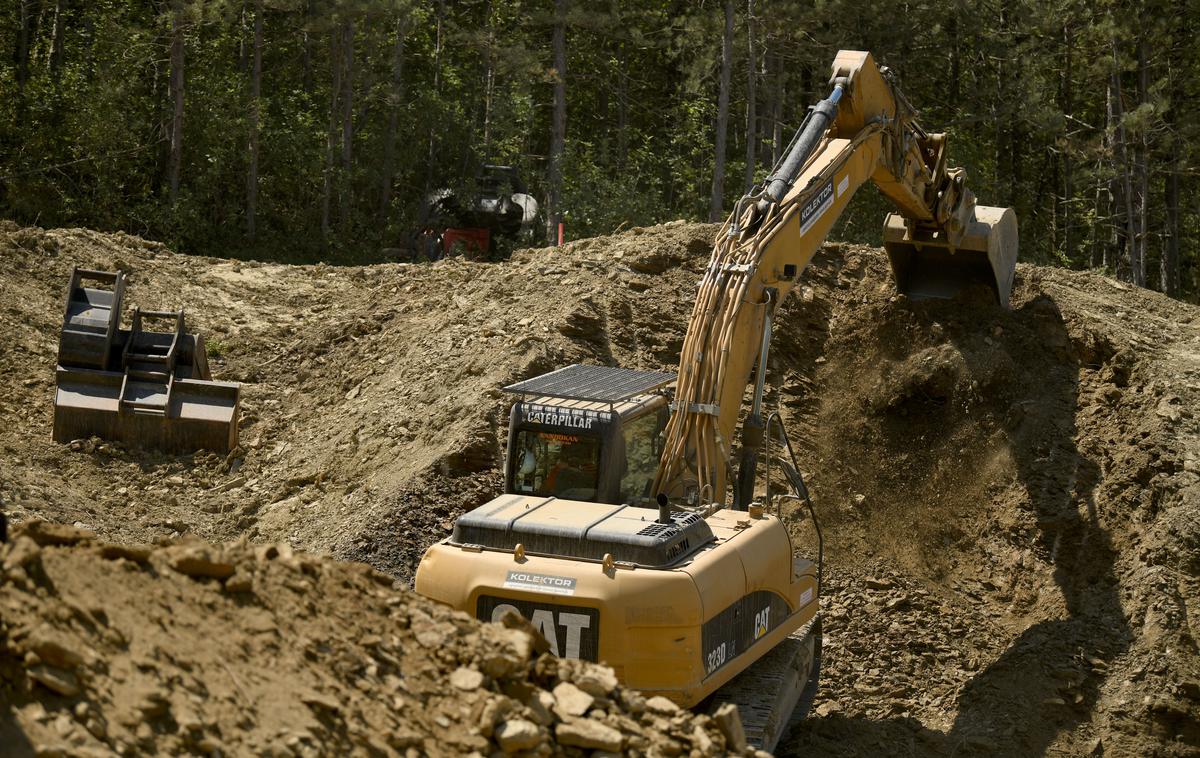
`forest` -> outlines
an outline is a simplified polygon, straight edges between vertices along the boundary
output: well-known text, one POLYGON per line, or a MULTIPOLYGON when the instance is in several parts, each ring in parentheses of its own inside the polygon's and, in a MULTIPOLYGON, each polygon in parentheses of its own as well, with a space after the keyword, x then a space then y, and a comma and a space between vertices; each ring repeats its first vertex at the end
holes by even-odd
MULTIPOLYGON (((1200 298, 1200 203, 1197 199, 1197 111, 1200 65, 1193 19, 1200 18, 1200 0, 1127 2, 1112 0, 917 0, 913 2, 742 0, 594 0, 11 0, 0 20, 0 215, 23 224, 125 230, 198 254, 295 261, 368 262, 410 244, 432 190, 469 185, 486 163, 517 166, 542 208, 537 242, 553 241, 560 221, 569 240, 674 219, 721 219, 743 193, 769 173, 811 104, 828 94, 829 65, 838 49, 864 49, 894 71, 927 130, 948 133, 952 162, 966 167, 979 203, 1015 207, 1021 225, 1021 259, 1095 270, 1193 302, 1200 298)), ((864 188, 833 236, 878 244, 886 205, 880 194, 864 188)))

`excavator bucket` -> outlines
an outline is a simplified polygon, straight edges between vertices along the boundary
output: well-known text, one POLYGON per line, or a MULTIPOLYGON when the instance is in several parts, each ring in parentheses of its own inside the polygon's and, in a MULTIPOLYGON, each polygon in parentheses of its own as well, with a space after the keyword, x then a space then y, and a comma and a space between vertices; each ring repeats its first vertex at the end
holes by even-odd
POLYGON ((123 272, 72 271, 60 341, 54 412, 54 440, 60 442, 91 436, 172 452, 190 452, 201 448, 223 453, 236 446, 240 387, 237 383, 211 381, 203 337, 186 333, 184 311, 134 311, 131 330, 119 329, 121 302, 125 278, 123 272), (155 321, 168 323, 167 331, 151 331, 144 326, 155 321), (84 281, 111 285, 112 289, 84 286, 84 281))
POLYGON ((951 298, 967 287, 980 284, 987 285, 993 292, 999 305, 1008 308, 1018 251, 1018 230, 1015 212, 1010 208, 975 206, 973 219, 967 223, 963 235, 956 246, 951 246, 944 232, 931 232, 897 214, 889 214, 885 222, 884 241, 899 291, 914 299, 951 298))
POLYGON ((119 337, 119 320, 125 285, 124 272, 115 273, 73 268, 70 279, 60 339, 58 363, 64 365, 74 365, 105 370, 113 360, 114 341, 119 337), (110 285, 108 289, 97 285, 110 285))

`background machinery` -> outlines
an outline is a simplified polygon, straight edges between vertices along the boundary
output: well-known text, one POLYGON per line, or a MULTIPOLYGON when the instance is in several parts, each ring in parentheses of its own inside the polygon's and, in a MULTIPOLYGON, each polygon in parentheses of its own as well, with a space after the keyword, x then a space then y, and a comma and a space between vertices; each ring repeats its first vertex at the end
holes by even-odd
POLYGON ((531 229, 538 213, 538 203, 530 193, 515 167, 485 164, 475 179, 474 187, 469 192, 458 192, 448 189, 437 190, 427 201, 427 219, 426 228, 441 237, 441 255, 465 254, 479 256, 496 253, 496 244, 499 239, 516 239, 531 229))
POLYGON ((416 591, 490 621, 516 611, 532 621, 557 655, 605 661, 627 685, 695 708, 735 702, 752 743, 770 751, 785 732, 789 719, 806 711, 815 690, 820 654, 821 531, 778 415, 764 417, 762 402, 773 315, 859 186, 870 180, 898 207, 885 221, 885 243, 899 291, 914 299, 952 296, 965 287, 981 284, 1000 307, 1007 307, 1017 253, 1016 219, 1011 209, 976 207, 962 170, 946 165, 946 136, 925 132, 895 85, 866 52, 841 51, 833 63, 830 96, 813 107, 773 174, 740 201, 719 233, 691 315, 677 374, 576 365, 505 388, 520 395, 510 418, 504 494, 459 518, 450 537, 428 549, 415 576, 416 591), (796 558, 780 505, 789 500, 803 505, 814 523, 818 554, 796 558), (757 495, 759 457, 784 472, 785 492, 770 483, 757 495), (752 388, 748 411, 738 432, 748 386, 752 388), (778 440, 780 456, 763 448, 778 440))

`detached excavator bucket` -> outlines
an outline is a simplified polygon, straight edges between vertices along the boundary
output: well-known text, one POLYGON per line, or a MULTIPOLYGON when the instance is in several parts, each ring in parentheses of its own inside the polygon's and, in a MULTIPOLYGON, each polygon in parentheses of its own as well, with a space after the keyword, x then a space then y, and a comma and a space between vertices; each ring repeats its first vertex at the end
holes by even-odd
POLYGON ((54 440, 60 443, 91 436, 174 453, 186 453, 201 449, 224 453, 237 445, 237 418, 239 410, 239 387, 236 383, 177 379, 168 385, 128 380, 126 374, 60 366, 58 370, 54 413, 54 440))
POLYGON ((121 272, 106 272, 75 268, 71 272, 60 338, 58 364, 84 366, 103 370, 108 368, 114 357, 114 341, 119 338, 119 320, 125 286, 125 274, 121 272), (112 289, 106 289, 98 285, 109 285, 112 289))
POLYGON ((1018 252, 1018 230, 1015 212, 1010 208, 975 206, 974 215, 957 246, 952 248, 942 232, 927 232, 915 224, 911 229, 907 220, 899 214, 890 214, 885 221, 884 241, 899 291, 914 299, 951 298, 967 287, 983 283, 992 289, 1000 306, 1007 310, 1018 252))
POLYGON ((237 383, 211 381, 203 338, 186 332, 183 311, 134 311, 131 330, 119 329, 120 308, 125 278, 123 272, 72 271, 60 340, 54 411, 54 439, 59 442, 91 436, 172 452, 187 453, 201 448, 223 453, 236 447, 240 389, 237 383), (146 321, 168 322, 168 331, 152 331, 142 327, 146 321), (111 285, 113 290, 82 286, 83 279, 111 285))

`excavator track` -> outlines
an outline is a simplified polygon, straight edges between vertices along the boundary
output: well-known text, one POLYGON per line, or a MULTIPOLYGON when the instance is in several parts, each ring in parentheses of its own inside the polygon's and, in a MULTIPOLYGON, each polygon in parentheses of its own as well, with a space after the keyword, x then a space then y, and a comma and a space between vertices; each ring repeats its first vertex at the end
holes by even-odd
POLYGON ((790 727, 805 717, 813 702, 819 677, 821 645, 821 624, 819 615, 786 639, 715 693, 710 700, 710 710, 714 711, 725 702, 737 705, 748 744, 760 750, 772 751, 787 734, 790 727))

